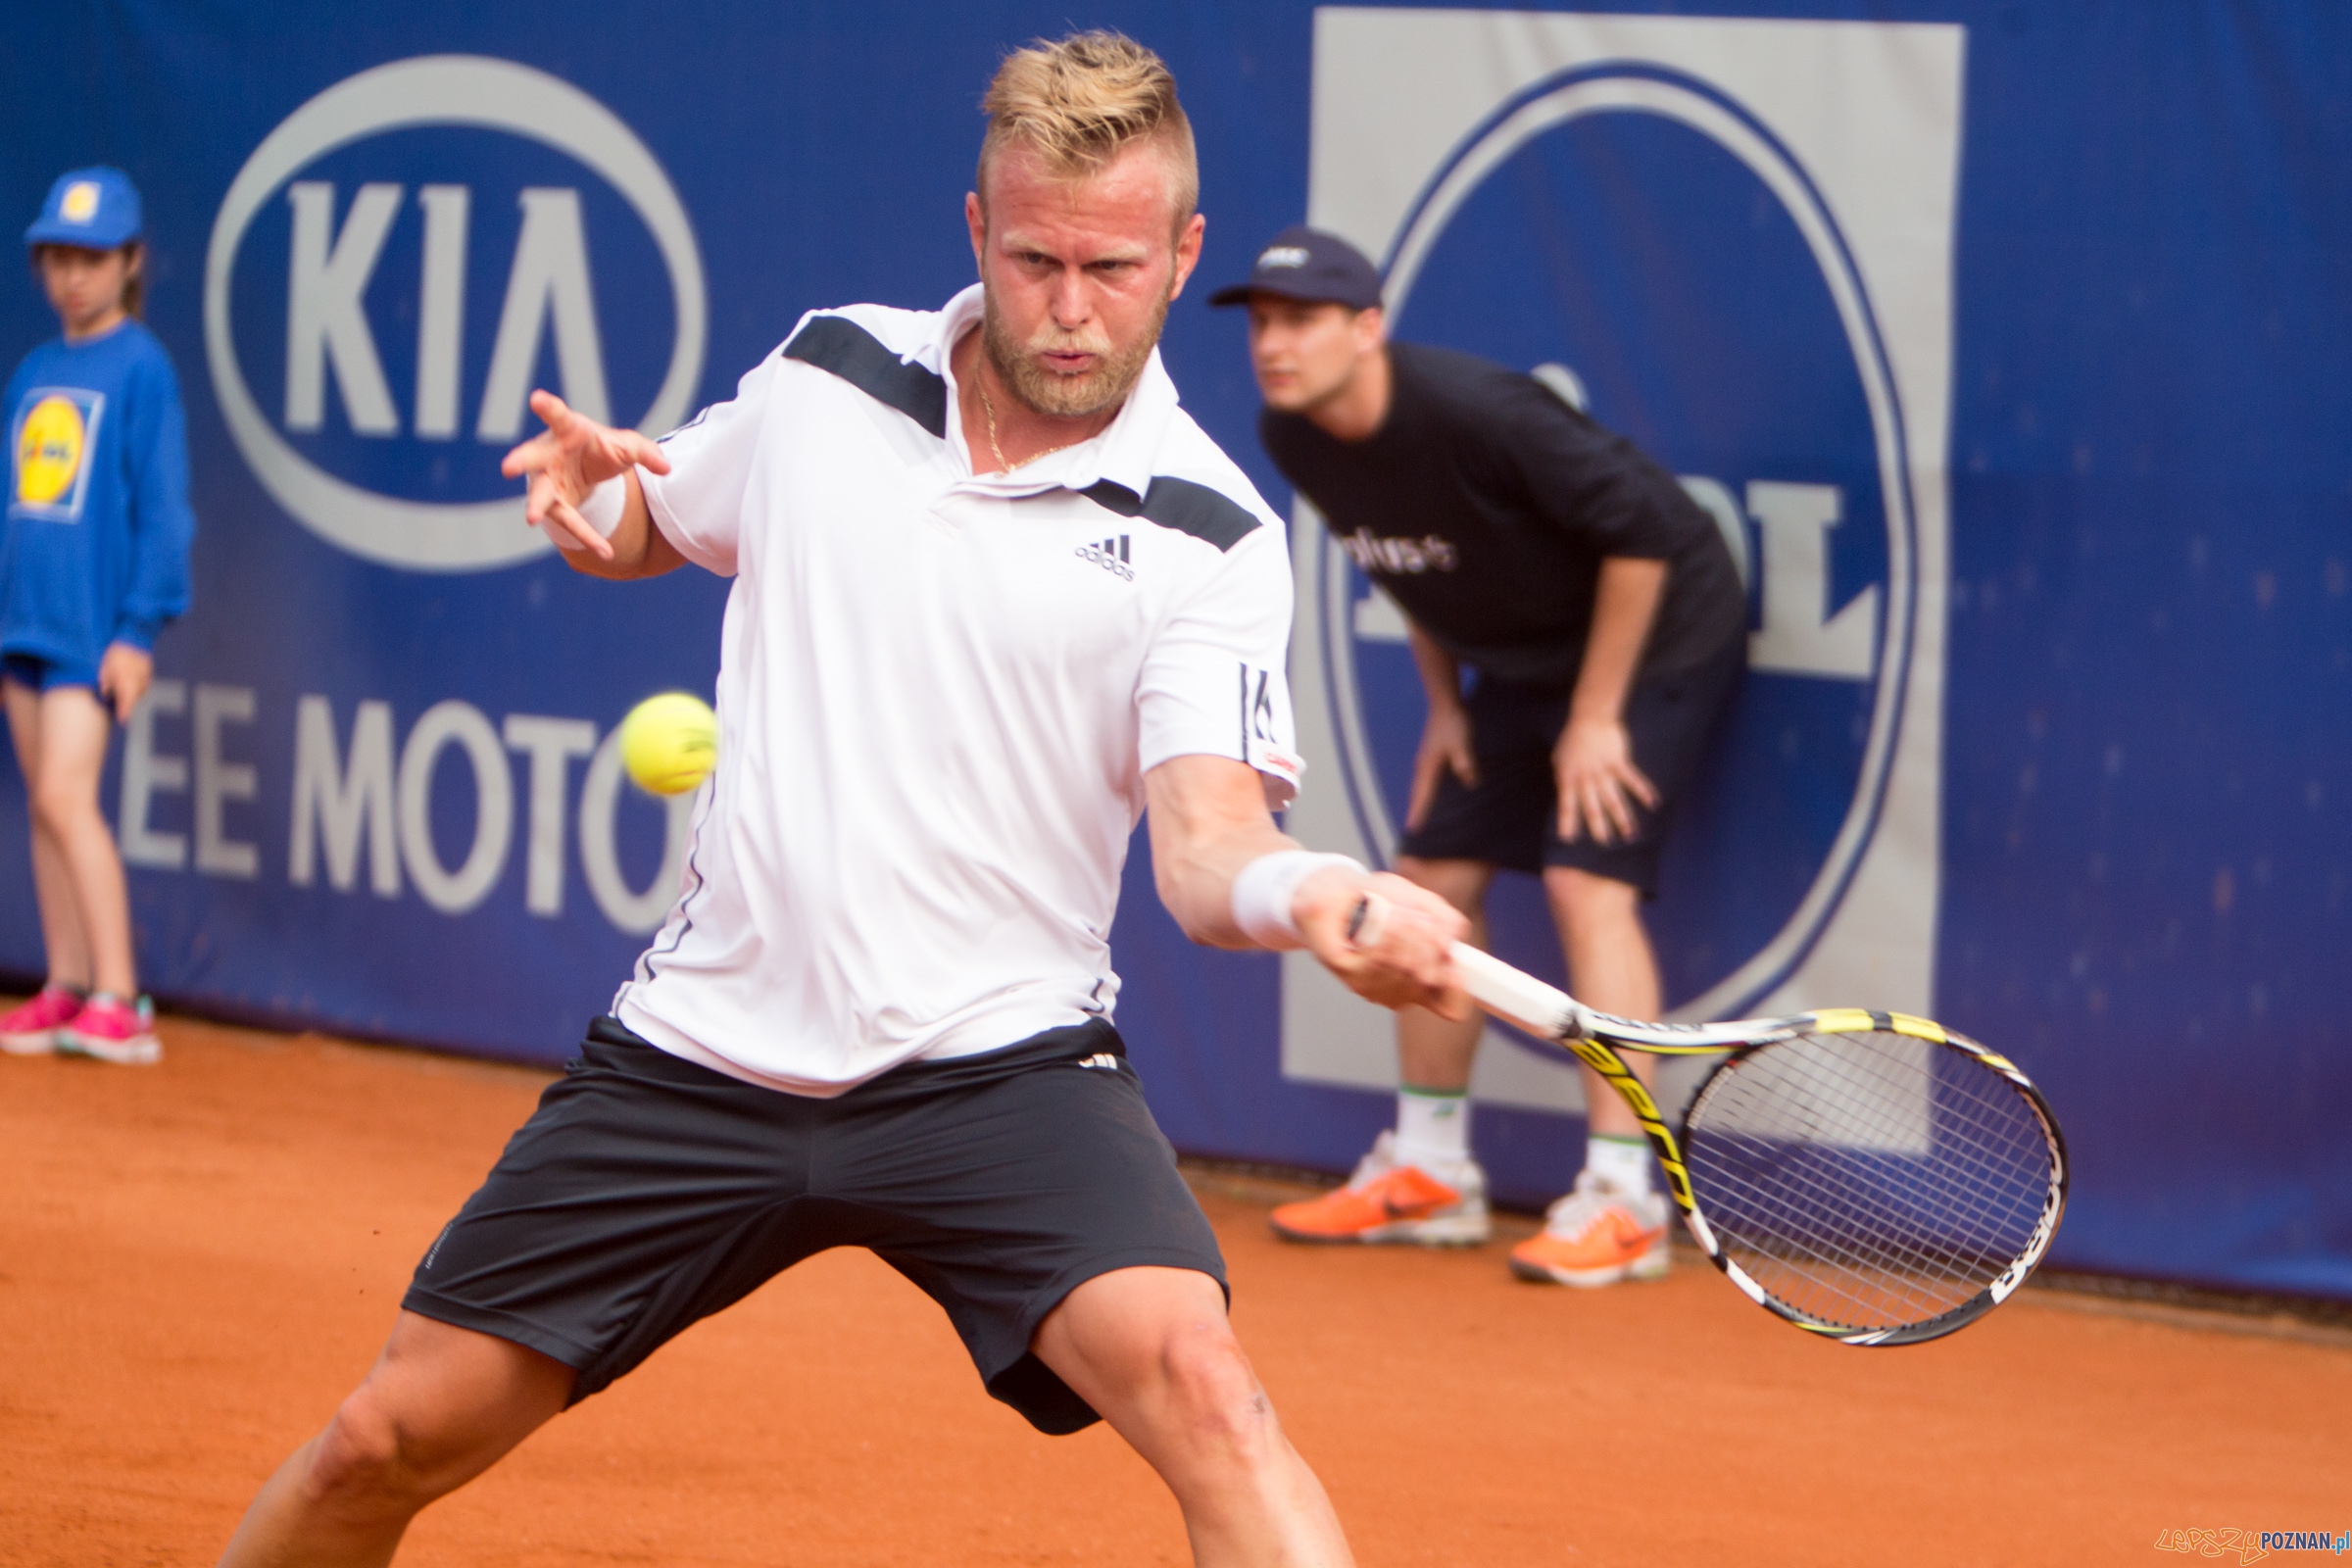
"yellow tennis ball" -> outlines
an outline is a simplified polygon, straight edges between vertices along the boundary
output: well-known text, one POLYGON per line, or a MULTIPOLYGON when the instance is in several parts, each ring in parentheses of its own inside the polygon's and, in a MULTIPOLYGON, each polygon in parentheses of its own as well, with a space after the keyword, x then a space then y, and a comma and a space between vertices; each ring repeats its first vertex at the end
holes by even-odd
POLYGON ((666 797, 696 789, 710 774, 717 760, 717 722, 712 709, 691 694, 670 691, 648 698, 631 710, 619 726, 622 762, 631 780, 650 793, 666 797))

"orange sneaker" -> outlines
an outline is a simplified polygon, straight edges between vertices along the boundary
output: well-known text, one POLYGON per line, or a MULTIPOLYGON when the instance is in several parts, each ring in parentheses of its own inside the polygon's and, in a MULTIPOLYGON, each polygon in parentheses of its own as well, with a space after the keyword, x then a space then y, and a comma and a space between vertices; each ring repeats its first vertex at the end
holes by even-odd
POLYGON ((1589 1288, 1605 1286, 1624 1280, 1661 1280, 1669 1270, 1668 1202, 1661 1194, 1627 1195, 1589 1170, 1580 1175, 1575 1191, 1550 1205, 1544 1230, 1512 1250, 1508 1262, 1513 1274, 1524 1280, 1589 1288))
POLYGON ((1319 1198, 1279 1205, 1269 1218, 1275 1234, 1288 1240, 1312 1243, 1398 1243, 1431 1246, 1474 1246, 1489 1239, 1490 1223, 1483 1169, 1467 1159, 1441 1178, 1419 1166, 1396 1161, 1394 1132, 1382 1132, 1371 1151, 1359 1162, 1348 1184, 1319 1198))

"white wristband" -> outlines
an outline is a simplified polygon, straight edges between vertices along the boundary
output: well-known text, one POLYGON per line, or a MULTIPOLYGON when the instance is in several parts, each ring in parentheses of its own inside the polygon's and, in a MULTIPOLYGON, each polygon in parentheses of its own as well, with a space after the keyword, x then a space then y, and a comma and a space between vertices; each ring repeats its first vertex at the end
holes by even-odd
MULTIPOLYGON (((608 479, 597 486, 575 506, 574 510, 600 536, 610 539, 618 526, 626 508, 626 477, 624 473, 608 479)), ((546 532, 562 550, 578 551, 585 548, 561 527, 548 527, 546 532)))
POLYGON ((1231 909, 1236 925, 1258 946, 1279 951, 1295 949, 1304 945, 1292 908, 1296 893, 1304 880, 1321 870, 1337 866, 1364 874, 1365 866, 1348 856, 1292 850, 1265 855, 1251 861, 1235 876, 1231 889, 1231 909))

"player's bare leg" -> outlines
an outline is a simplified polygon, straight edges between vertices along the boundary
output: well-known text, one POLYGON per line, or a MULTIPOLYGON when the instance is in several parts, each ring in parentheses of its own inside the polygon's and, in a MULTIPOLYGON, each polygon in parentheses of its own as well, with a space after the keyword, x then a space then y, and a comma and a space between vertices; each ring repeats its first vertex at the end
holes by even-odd
POLYGON ((378 1361, 321 1433, 296 1450, 258 1494, 220 1559, 221 1568, 374 1568, 389 1562, 408 1524, 421 1508, 477 1476, 564 1407, 577 1375, 570 1368, 519 1345, 403 1311, 378 1361))
POLYGON ((1246 1564, 1332 1568, 1354 1561, 1322 1486, 1290 1444, 1230 1327, 1221 1289, 1209 1276, 1187 1269, 1136 1267, 1101 1275, 1078 1286, 1041 1326, 1032 1345, 1035 1352, 1152 1464, 1177 1496, 1199 1568, 1243 1568, 1246 1564))

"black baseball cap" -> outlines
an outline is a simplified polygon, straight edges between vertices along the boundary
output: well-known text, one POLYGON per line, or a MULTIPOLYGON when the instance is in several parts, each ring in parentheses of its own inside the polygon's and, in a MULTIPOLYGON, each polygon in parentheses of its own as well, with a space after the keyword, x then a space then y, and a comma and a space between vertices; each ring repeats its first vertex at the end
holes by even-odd
POLYGON ((1249 280, 1220 289, 1209 297, 1211 307, 1245 305, 1259 292, 1302 303, 1339 303, 1359 311, 1383 304, 1379 270, 1361 251, 1338 236, 1298 224, 1279 233, 1258 255, 1249 280))

